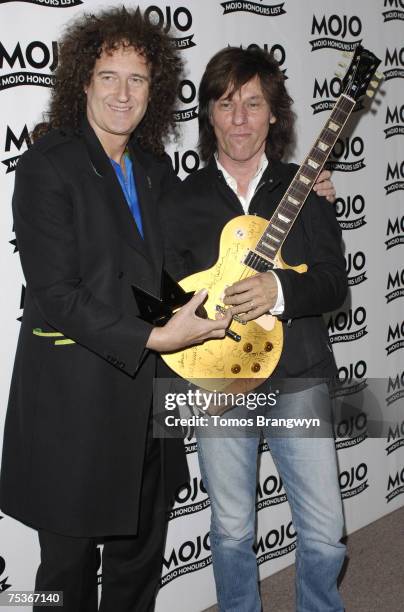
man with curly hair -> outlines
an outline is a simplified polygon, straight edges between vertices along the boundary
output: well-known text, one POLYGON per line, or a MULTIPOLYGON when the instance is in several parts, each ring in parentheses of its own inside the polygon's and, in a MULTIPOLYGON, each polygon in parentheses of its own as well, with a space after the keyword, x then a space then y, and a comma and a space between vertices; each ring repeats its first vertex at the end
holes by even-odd
MULTIPOLYGON (((312 192, 288 235, 287 228, 293 217, 293 205, 272 223, 274 240, 267 247, 282 243, 282 257, 289 264, 307 263, 308 269, 304 274, 292 269, 273 269, 261 259, 262 268, 270 270, 248 274, 224 291, 224 303, 244 321, 252 321, 270 312, 282 322, 284 342, 281 357, 270 379, 259 387, 261 398, 252 411, 238 404, 225 415, 241 426, 233 428, 200 427, 197 433, 199 461, 203 480, 210 497, 212 515, 210 537, 214 573, 220 612, 260 612, 262 608, 259 594, 257 560, 254 548, 256 525, 256 495, 258 447, 261 434, 267 442, 287 494, 297 535, 296 556, 296 608, 298 612, 343 612, 343 604, 337 589, 337 579, 344 557, 345 547, 340 541, 343 534, 343 516, 327 380, 336 374, 336 367, 322 313, 336 309, 344 300, 347 289, 345 262, 341 248, 341 234, 333 207, 312 192), (283 427, 243 427, 242 422, 253 421, 255 416, 272 419, 320 418, 321 428, 303 433, 283 427), (262 406, 262 397, 274 392, 277 406, 262 406)), ((221 231, 229 221, 245 213, 270 219, 296 172, 297 166, 280 161, 292 139, 294 116, 282 73, 276 61, 263 50, 229 47, 217 53, 208 63, 199 87, 199 149, 206 166, 190 176, 165 199, 161 207, 167 243, 167 263, 182 278, 209 268, 217 261, 221 231)), ((324 188, 318 186, 314 189, 321 194, 324 188)), ((315 170, 308 174, 314 181, 315 170)))
POLYGON ((145 612, 153 609, 161 568, 168 501, 174 490, 188 478, 182 442, 153 440, 151 428, 151 399, 157 352, 173 350, 207 338, 223 337, 228 322, 203 320, 194 314, 205 295, 201 291, 163 327, 156 328, 137 317, 131 284, 156 294, 160 291, 163 240, 157 223, 157 201, 178 182, 162 144, 173 128, 173 108, 182 64, 167 35, 143 19, 140 12, 121 8, 81 17, 69 26, 60 44, 60 59, 50 105, 48 123, 39 127, 44 134, 22 157, 17 168, 13 204, 15 230, 27 285, 23 316, 6 419, 0 494, 2 511, 39 530, 41 561, 35 584, 36 590, 63 591, 65 612, 95 612, 97 608, 97 543, 104 542, 101 612, 145 612))

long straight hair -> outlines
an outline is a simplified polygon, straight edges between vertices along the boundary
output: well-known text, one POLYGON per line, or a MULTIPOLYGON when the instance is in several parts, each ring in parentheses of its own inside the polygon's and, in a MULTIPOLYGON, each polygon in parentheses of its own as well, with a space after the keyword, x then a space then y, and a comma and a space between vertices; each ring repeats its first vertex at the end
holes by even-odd
POLYGON ((198 146, 202 160, 207 161, 215 152, 217 148, 216 138, 210 119, 212 101, 216 101, 229 91, 229 98, 246 83, 258 75, 264 96, 277 122, 271 125, 268 135, 266 145, 266 154, 268 159, 279 160, 284 156, 286 151, 294 143, 294 123, 295 117, 292 107, 293 101, 286 89, 284 76, 273 56, 258 48, 244 50, 237 47, 228 47, 215 54, 209 62, 202 77, 199 89, 199 141, 198 146))

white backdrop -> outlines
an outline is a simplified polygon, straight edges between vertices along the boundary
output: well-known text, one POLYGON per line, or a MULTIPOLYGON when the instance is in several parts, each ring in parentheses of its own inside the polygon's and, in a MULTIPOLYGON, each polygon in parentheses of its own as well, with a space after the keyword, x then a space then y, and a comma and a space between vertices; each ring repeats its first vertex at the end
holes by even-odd
MULTIPOLYGON (((356 111, 348 129, 336 144, 331 159, 338 196, 336 210, 343 232, 350 290, 345 306, 326 317, 345 389, 336 401, 338 417, 337 440, 341 484, 348 534, 404 504, 404 322, 403 318, 404 274, 403 245, 404 241, 404 45, 403 29, 404 0, 339 0, 288 0, 172 1, 150 3, 142 0, 139 4, 154 22, 177 27, 175 42, 186 60, 187 72, 180 91, 176 116, 182 127, 182 141, 169 147, 174 166, 182 178, 200 165, 195 148, 197 137, 197 87, 205 65, 214 52, 227 45, 258 46, 272 50, 285 72, 298 117, 298 145, 293 160, 302 161, 339 93, 340 81, 334 74, 342 50, 349 50, 360 41, 380 57, 385 78, 369 112, 356 111)), ((95 11, 100 7, 119 5, 136 6, 138 2, 90 0, 0 0, 0 74, 1 234, 2 324, 0 366, 0 426, 4 420, 10 378, 23 303, 23 279, 15 247, 10 203, 17 157, 29 146, 29 132, 45 107, 57 59, 56 42, 65 23, 82 11, 95 11)), ((209 543, 209 501, 200 478, 194 440, 186 442, 192 483, 178 493, 170 521, 157 611, 198 612, 215 602, 209 543)), ((258 519, 257 556, 263 578, 293 562, 295 536, 286 497, 267 448, 263 447, 257 497, 258 519)), ((32 589, 39 556, 35 532, 6 517, 0 516, 0 590, 32 589)))

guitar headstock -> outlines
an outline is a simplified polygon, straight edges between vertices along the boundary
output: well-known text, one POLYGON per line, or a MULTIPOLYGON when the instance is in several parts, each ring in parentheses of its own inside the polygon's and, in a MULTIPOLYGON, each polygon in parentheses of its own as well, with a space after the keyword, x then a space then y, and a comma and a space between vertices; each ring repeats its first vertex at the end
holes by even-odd
POLYGON ((374 91, 378 86, 380 81, 383 77, 382 73, 375 72, 382 61, 371 52, 358 44, 353 54, 344 54, 352 57, 350 64, 347 69, 345 76, 342 77, 342 92, 357 101, 365 94, 372 98, 374 91))

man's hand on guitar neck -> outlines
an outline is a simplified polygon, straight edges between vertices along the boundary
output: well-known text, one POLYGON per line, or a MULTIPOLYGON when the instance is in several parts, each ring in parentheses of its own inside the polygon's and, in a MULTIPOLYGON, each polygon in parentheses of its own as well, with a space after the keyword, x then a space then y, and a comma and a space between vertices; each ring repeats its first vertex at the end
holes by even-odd
POLYGON ((263 273, 259 273, 251 277, 236 282, 225 290, 223 303, 230 306, 232 315, 239 315, 239 318, 244 321, 249 321, 268 313, 275 305, 277 301, 278 291, 277 282, 275 276, 272 272, 267 272, 263 273))
POLYGON ((202 305, 207 295, 207 290, 201 290, 193 296, 191 300, 176 312, 174 316, 162 327, 155 327, 152 331, 147 342, 146 347, 159 352, 169 352, 178 350, 192 345, 199 344, 207 340, 224 338, 226 330, 231 321, 231 313, 230 309, 221 316, 214 320, 207 318, 202 318, 196 314, 198 307, 202 305))
POLYGON ((325 197, 330 203, 334 203, 336 199, 336 190, 334 185, 331 179, 331 172, 327 170, 323 170, 318 177, 316 182, 313 187, 313 191, 317 192, 317 195, 325 197))

